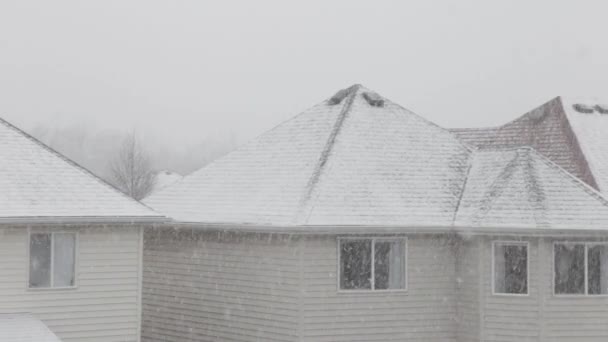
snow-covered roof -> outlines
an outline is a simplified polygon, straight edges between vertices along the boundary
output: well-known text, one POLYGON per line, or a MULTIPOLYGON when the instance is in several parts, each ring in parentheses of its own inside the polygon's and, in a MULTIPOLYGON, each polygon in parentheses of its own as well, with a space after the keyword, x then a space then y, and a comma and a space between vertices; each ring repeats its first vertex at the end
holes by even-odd
POLYGON ((608 227, 608 203, 601 195, 569 173, 530 149, 512 149, 508 143, 496 144, 485 134, 479 134, 476 139, 487 139, 490 150, 470 148, 473 138, 462 142, 456 135, 425 120, 415 114, 357 84, 280 125, 234 152, 146 199, 145 203, 180 222, 223 225, 227 230, 232 226, 269 226, 295 230, 305 227, 454 227, 587 228, 608 227), (567 205, 571 201, 586 206, 567 205))
POLYGON ((21 342, 61 342, 59 338, 40 320, 29 314, 0 314, 0 341, 21 342))
POLYGON ((603 192, 608 194, 608 108, 607 101, 602 101, 595 98, 581 98, 557 97, 513 121, 499 127, 454 129, 452 131, 469 144, 485 149, 505 148, 523 146, 529 146, 533 147, 542 154, 591 186, 603 192))
POLYGON ((481 150, 474 153, 466 186, 456 218, 455 225, 459 227, 480 227, 501 228, 499 227, 578 229, 588 230, 605 229, 608 221, 608 201, 594 189, 529 147, 523 147, 509 150, 481 150))
POLYGON ((174 219, 189 222, 226 222, 281 225, 351 224, 422 224, 431 221, 440 225, 450 225, 464 182, 470 150, 451 133, 423 119, 415 114, 361 86, 355 85, 287 121, 237 150, 186 177, 180 182, 150 196, 144 202, 174 219))
POLYGON ((7 122, 0 118, 0 222, 24 222, 56 220, 61 221, 119 221, 158 220, 164 217, 147 207, 123 194, 94 175, 7 122))
POLYGON ((577 139, 589 169, 600 191, 604 193, 608 194, 608 101, 604 101, 592 98, 568 98, 560 97, 566 115, 571 128, 577 139), (588 106, 594 109, 592 113, 576 111, 579 105, 588 106))

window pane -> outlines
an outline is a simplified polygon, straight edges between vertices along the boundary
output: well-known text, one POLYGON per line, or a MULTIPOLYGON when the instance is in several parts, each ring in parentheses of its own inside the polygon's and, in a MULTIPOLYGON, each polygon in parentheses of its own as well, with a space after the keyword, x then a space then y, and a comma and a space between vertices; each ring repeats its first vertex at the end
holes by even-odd
POLYGON ((340 289, 371 289, 371 240, 347 240, 340 242, 340 289))
POLYGON ((520 294, 527 294, 527 257, 527 246, 521 245, 496 244, 494 250, 494 273, 494 279, 495 293, 520 294))
POLYGON ((403 241, 380 241, 375 243, 374 273, 375 289, 405 289, 405 251, 403 241))
POLYGON ((50 287, 51 283, 50 280, 51 258, 51 234, 31 234, 30 239, 30 260, 29 285, 31 288, 50 287))
POLYGON ((608 294, 608 246, 602 245, 588 246, 588 294, 608 294))
POLYGON ((54 237, 53 272, 53 287, 65 287, 74 286, 75 246, 75 234, 69 233, 56 233, 54 237))
POLYGON ((584 271, 585 265, 584 257, 585 249, 583 244, 557 244, 555 247, 555 258, 554 262, 555 272, 555 294, 584 294, 585 292, 584 284, 585 270, 584 271))

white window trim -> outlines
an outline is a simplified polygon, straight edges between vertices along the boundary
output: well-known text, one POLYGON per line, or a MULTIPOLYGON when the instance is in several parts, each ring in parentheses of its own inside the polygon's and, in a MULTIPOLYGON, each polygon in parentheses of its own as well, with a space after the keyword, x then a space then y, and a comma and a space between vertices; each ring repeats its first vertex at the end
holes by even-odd
POLYGON ((528 297, 530 294, 530 245, 529 241, 505 240, 492 240, 491 257, 491 290, 493 296, 497 296, 528 297), (526 268, 527 272, 526 273, 526 293, 519 294, 515 293, 501 293, 495 291, 495 251, 496 245, 519 246, 526 246, 526 256, 527 254, 526 263, 527 263, 526 268))
POLYGON ((554 297, 565 298, 571 297, 572 298, 588 297, 595 298, 608 297, 608 294, 588 294, 588 250, 589 246, 608 246, 608 242, 578 241, 553 241, 553 249, 551 265, 552 267, 552 293, 554 297), (580 294, 561 294, 555 292, 555 276, 556 278, 555 269, 555 261, 556 245, 584 245, 584 293, 580 294))
POLYGON ((78 288, 78 279, 77 272, 79 264, 78 260, 79 250, 79 231, 60 230, 56 231, 40 230, 36 230, 28 229, 28 237, 26 250, 27 256, 26 271, 27 277, 25 286, 28 291, 52 291, 73 290, 78 288), (30 252, 31 238, 31 234, 51 234, 51 257, 50 269, 51 283, 49 287, 30 287, 30 266, 31 256, 30 252), (75 239, 74 254, 74 285, 72 286, 53 287, 54 275, 53 277, 54 265, 53 259, 54 253, 54 234, 65 234, 73 234, 75 239))
POLYGON ((355 294, 359 293, 364 294, 369 294, 399 292, 407 292, 408 290, 409 277, 408 273, 409 267, 409 259, 408 254, 409 250, 407 237, 372 237, 362 236, 360 237, 338 237, 337 242, 337 272, 336 276, 337 282, 337 292, 344 294, 355 294), (341 241, 347 241, 350 240, 367 240, 371 241, 371 289, 341 289, 340 282, 341 284, 341 241), (375 241, 387 242, 385 241, 397 241, 401 242, 404 248, 404 278, 404 288, 400 289, 375 289, 375 268, 375 241))

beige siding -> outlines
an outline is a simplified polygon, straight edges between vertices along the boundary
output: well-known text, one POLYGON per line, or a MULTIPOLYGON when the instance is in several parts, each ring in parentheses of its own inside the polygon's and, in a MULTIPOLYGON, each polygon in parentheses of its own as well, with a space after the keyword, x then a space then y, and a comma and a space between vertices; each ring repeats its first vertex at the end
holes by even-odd
POLYGON ((457 333, 459 342, 468 342, 479 341, 480 333, 480 291, 479 293, 481 279, 480 268, 480 246, 478 238, 464 239, 459 243, 456 259, 457 274, 456 283, 458 287, 457 300, 457 313, 456 317, 457 323, 457 333))
POLYGON ((454 248, 446 238, 432 237, 414 237, 410 236, 408 240, 408 291, 387 293, 337 293, 337 243, 335 237, 307 238, 303 243, 303 272, 304 298, 302 334, 305 341, 455 341, 455 318, 456 313, 455 296, 456 292, 454 248))
POLYGON ((28 232, 26 227, 13 228, 0 228, 0 313, 21 312, 30 312, 42 320, 65 342, 118 342, 137 341, 140 321, 138 300, 139 290, 140 244, 141 229, 132 227, 103 228, 103 227, 78 229, 77 264, 77 288, 62 290, 28 290, 28 232))
POLYGON ((453 243, 456 239, 418 235, 408 236, 408 290, 400 292, 370 292, 346 293, 338 291, 338 261, 337 240, 336 236, 302 236, 295 238, 273 236, 268 234, 172 233, 166 231, 161 235, 148 232, 145 248, 143 341, 457 341, 462 342, 485 341, 606 341, 608 337, 608 297, 557 297, 552 294, 553 238, 521 238, 529 243, 529 294, 525 296, 496 295, 492 293, 492 241, 520 240, 509 237, 472 237, 453 243))
MULTIPOLYGON (((604 296, 571 297, 553 296, 553 239, 544 239, 540 242, 542 257, 541 262, 542 268, 539 276, 542 280, 542 287, 544 310, 543 320, 544 324, 543 330, 547 341, 557 342, 574 341, 591 342, 608 341, 608 298, 604 296)), ((576 241, 572 239, 568 241, 576 241)))
POLYGON ((483 315, 483 341, 539 341, 540 336, 539 321, 539 303, 538 280, 537 274, 538 270, 538 249, 537 240, 522 240, 529 242, 528 254, 529 262, 528 296, 494 295, 492 289, 492 244, 494 240, 507 241, 516 241, 512 238, 480 238, 482 253, 481 261, 482 265, 481 269, 483 281, 482 311, 483 315))
POLYGON ((142 341, 295 341, 298 337, 299 258, 297 244, 288 237, 260 234, 199 233, 190 230, 177 233, 171 230, 146 232, 144 258, 144 304, 142 341))
MULTIPOLYGON (((530 249, 529 296, 522 297, 493 295, 491 287, 491 244, 494 238, 482 238, 480 244, 482 251, 482 273, 483 285, 482 308, 483 325, 482 330, 483 341, 545 341, 549 342, 566 341, 598 342, 608 340, 608 297, 578 296, 572 296, 566 297, 553 295, 553 244, 556 239, 548 238, 538 238, 524 239, 530 242, 530 249)), ((502 240, 509 238, 495 238, 502 240)), ((588 239, 584 241, 594 241, 588 239)))

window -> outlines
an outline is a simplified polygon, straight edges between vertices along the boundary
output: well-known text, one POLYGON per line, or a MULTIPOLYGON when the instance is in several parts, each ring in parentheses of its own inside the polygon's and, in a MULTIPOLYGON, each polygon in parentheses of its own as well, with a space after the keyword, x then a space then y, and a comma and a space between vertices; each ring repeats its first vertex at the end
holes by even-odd
POLYGON ((525 242, 495 242, 493 246, 493 255, 494 261, 493 265, 494 281, 494 294, 513 294, 524 295, 528 293, 528 244, 525 242))
POLYGON ((406 289, 406 245, 404 239, 383 239, 370 238, 366 239, 339 239, 340 290, 381 290, 406 289))
POLYGON ((29 251, 30 255, 29 268, 29 288, 62 288, 75 286, 75 263, 76 233, 32 233, 30 236, 30 247, 29 251))
POLYGON ((603 295, 608 294, 608 245, 604 244, 584 243, 556 243, 554 246, 554 294, 590 295, 603 295))

